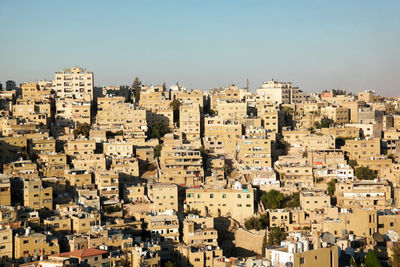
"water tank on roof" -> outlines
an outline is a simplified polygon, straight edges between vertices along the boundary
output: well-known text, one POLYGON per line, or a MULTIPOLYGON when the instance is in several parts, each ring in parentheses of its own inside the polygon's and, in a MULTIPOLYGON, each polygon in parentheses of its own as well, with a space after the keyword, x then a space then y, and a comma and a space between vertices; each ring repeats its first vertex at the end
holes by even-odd
POLYGON ((242 188, 242 184, 238 181, 234 183, 234 188, 237 190, 241 190, 242 188))

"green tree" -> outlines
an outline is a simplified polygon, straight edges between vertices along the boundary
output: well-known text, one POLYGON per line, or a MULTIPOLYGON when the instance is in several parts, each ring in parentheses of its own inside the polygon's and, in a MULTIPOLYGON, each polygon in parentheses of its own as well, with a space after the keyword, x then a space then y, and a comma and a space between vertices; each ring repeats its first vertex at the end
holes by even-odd
POLYGON ((79 124, 73 132, 75 138, 81 135, 85 136, 87 138, 89 137, 90 127, 91 126, 87 123, 81 123, 83 124, 79 124))
POLYGON ((327 118, 323 118, 322 120, 321 118, 321 128, 328 128, 335 123, 334 122, 332 119, 327 118))
POLYGON ((358 267, 358 265, 355 259, 353 258, 355 257, 351 257, 350 262, 350 267, 358 267))
POLYGON ((337 137, 335 140, 335 147, 336 149, 340 149, 341 147, 345 145, 345 139, 341 137, 337 137))
POLYGON ((389 264, 393 265, 391 266, 394 267, 400 267, 400 247, 393 247, 392 250, 392 255, 390 259, 389 260, 389 264))
POLYGON ((334 195, 335 191, 335 186, 337 182, 337 179, 333 179, 327 183, 327 188, 328 194, 332 197, 334 195))
POLYGON ((280 149, 284 151, 284 154, 288 154, 288 152, 290 148, 290 144, 286 141, 282 139, 277 143, 277 149, 280 149))
POLYGON ((156 121, 154 124, 148 127, 148 134, 149 138, 154 138, 161 139, 165 134, 170 133, 170 129, 168 123, 164 121, 156 121))
POLYGON ((279 245, 281 241, 285 240, 286 236, 286 234, 280 229, 282 228, 276 227, 272 227, 269 232, 268 236, 268 240, 267 244, 268 246, 279 245))
POLYGON ((355 169, 356 166, 358 166, 358 162, 355 160, 348 160, 348 165, 354 169, 355 169))
POLYGON ((262 226, 261 222, 257 217, 253 216, 254 217, 251 217, 246 220, 244 225, 247 230, 249 230, 254 229, 258 231, 260 230, 262 226))
POLYGON ((226 163, 225 163, 223 167, 224 171, 224 173, 225 177, 229 177, 231 175, 232 171, 232 169, 230 165, 226 163))
POLYGON ((266 231, 263 239, 262 248, 262 256, 265 257, 266 250, 265 252, 268 242, 267 233, 266 231))
POLYGON ((266 209, 278 209, 283 207, 285 196, 280 192, 272 189, 266 193, 265 193, 261 196, 261 200, 263 204, 266 209))
POLYGON ((285 201, 284 206, 287 207, 292 208, 301 206, 300 205, 300 196, 299 192, 296 192, 286 198, 285 201))
POLYGON ((179 99, 174 99, 174 100, 170 102, 170 106, 173 110, 174 122, 179 122, 179 112, 181 104, 182 104, 179 99))
POLYGON ((141 86, 142 84, 138 77, 136 77, 132 85, 133 96, 135 100, 135 103, 138 103, 140 99, 141 86))
POLYGON ((369 251, 364 259, 364 267, 382 267, 382 265, 375 251, 371 250, 372 251, 369 251))
POLYGON ((355 169, 355 176, 360 179, 367 180, 372 180, 376 178, 377 178, 377 171, 372 170, 368 167, 361 166, 355 169))
POLYGON ((211 109, 208 111, 208 115, 212 117, 216 115, 217 113, 217 112, 211 109))
POLYGON ((154 149, 154 156, 157 158, 161 156, 162 145, 159 144, 155 146, 154 149))
POLYGON ((165 264, 164 266, 167 267, 176 267, 176 264, 170 260, 168 260, 165 264))

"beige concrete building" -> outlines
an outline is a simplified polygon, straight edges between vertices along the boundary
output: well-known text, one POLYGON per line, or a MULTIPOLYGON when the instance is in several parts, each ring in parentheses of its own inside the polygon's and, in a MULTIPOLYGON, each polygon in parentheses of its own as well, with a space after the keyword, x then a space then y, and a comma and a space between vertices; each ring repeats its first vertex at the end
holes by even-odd
POLYGON ((344 107, 340 107, 329 106, 325 107, 322 107, 320 110, 321 114, 329 119, 332 119, 335 123, 342 124, 348 123, 350 119, 350 116, 349 109, 344 107))
POLYGON ((52 260, 63 259, 73 258, 78 260, 78 264, 81 265, 88 265, 92 267, 96 267, 111 266, 112 260, 110 256, 108 251, 98 249, 94 248, 87 248, 89 249, 74 250, 76 251, 60 253, 60 254, 53 255, 48 259, 52 260))
POLYGON ((92 178, 92 173, 84 169, 69 169, 65 170, 64 176, 67 180, 68 181, 70 186, 80 188, 85 187, 87 188, 92 186, 93 185, 92 178))
POLYGON ((349 127, 347 126, 343 128, 334 127, 328 128, 323 128, 321 129, 321 133, 325 135, 331 135, 335 138, 341 137, 344 138, 358 138, 360 135, 360 129, 356 127, 349 127))
POLYGON ((195 148, 191 145, 181 144, 173 142, 171 143, 165 142, 162 150, 160 159, 161 175, 160 180, 163 182, 180 184, 193 185, 199 185, 203 182, 204 176, 202 157, 200 151, 195 148))
POLYGON ((177 256, 178 254, 176 261, 178 265, 183 267, 187 267, 191 266, 196 267, 213 266, 214 259, 222 257, 223 251, 220 247, 210 246, 187 246, 179 243, 175 249, 177 256))
POLYGON ((0 137, 0 162, 3 163, 14 161, 18 159, 21 155, 22 154, 27 152, 27 138, 21 137, 0 137))
POLYGON ((186 190, 186 196, 185 209, 190 210, 194 209, 199 210, 201 215, 206 216, 229 216, 240 222, 244 222, 244 220, 253 215, 255 207, 254 202, 255 194, 256 190, 251 188, 247 189, 241 189, 236 189, 210 189, 194 188, 186 190))
POLYGON ((194 90, 171 90, 171 96, 172 100, 176 99, 180 101, 182 103, 190 103, 201 108, 204 106, 203 95, 203 91, 198 89, 194 90))
POLYGON ((237 151, 238 149, 237 156, 238 161, 244 168, 257 169, 263 169, 271 167, 272 163, 271 154, 271 140, 264 138, 251 138, 243 137, 237 140, 237 151))
POLYGON ((242 133, 242 126, 239 121, 225 120, 219 117, 206 117, 204 120, 204 140, 205 148, 218 153, 223 154, 233 154, 236 149, 236 140, 241 137, 242 133))
POLYGON ((353 210, 348 210, 338 213, 338 217, 334 218, 326 219, 322 224, 322 232, 329 232, 338 238, 343 236, 347 234, 353 234, 353 235, 366 238, 367 244, 376 244, 372 236, 374 233, 378 231, 377 222, 378 222, 377 215, 377 211, 372 209, 363 209, 357 208, 353 206, 353 210))
POLYGON ((214 229, 214 217, 201 217, 194 215, 189 215, 183 222, 183 241, 186 245, 195 246, 203 245, 218 246, 218 242, 217 241, 218 237, 218 233, 216 229, 214 229))
POLYGON ((98 109, 96 117, 96 126, 106 130, 116 131, 123 130, 125 135, 130 135, 139 138, 146 138, 147 124, 147 115, 146 110, 137 108, 133 104, 129 103, 124 103, 125 99, 121 97, 106 97, 98 99, 98 109))
POLYGON ((0 205, 3 206, 10 206, 11 204, 11 189, 10 176, 8 175, 2 175, 4 174, 0 175, 0 205))
POLYGON ((306 98, 306 94, 297 87, 292 87, 292 83, 286 82, 280 82, 276 80, 272 79, 273 80, 267 82, 263 82, 261 87, 256 90, 256 92, 259 96, 263 98, 264 101, 269 101, 270 103, 285 104, 300 103, 305 102, 306 98))
POLYGON ((8 226, 0 226, 0 261, 5 260, 11 260, 13 257, 13 234, 12 229, 8 226))
POLYGON ((99 172, 95 173, 95 183, 100 196, 102 205, 115 205, 119 203, 119 177, 117 172, 113 171, 101 171, 103 172, 99 172))
POLYGON ((328 195, 323 191, 304 191, 300 193, 300 205, 303 210, 308 211, 318 210, 322 210, 328 207, 330 207, 331 203, 331 200, 329 195, 328 195))
POLYGON ((266 248, 266 257, 271 260, 272 266, 283 266, 287 264, 294 267, 319 267, 323 266, 330 267, 339 267, 339 253, 338 246, 333 245, 333 246, 322 248, 315 248, 311 250, 307 250, 301 249, 297 252, 295 243, 295 248, 293 251, 293 246, 289 246, 280 248, 266 248))
POLYGON ((242 122, 246 117, 247 115, 247 103, 243 102, 230 102, 222 101, 218 103, 216 112, 217 110, 218 117, 222 118, 224 120, 233 120, 242 122))
POLYGON ((179 210, 178 187, 176 184, 169 184, 157 183, 149 186, 149 197, 153 203, 153 211, 158 212, 164 212, 168 210, 172 210, 177 211, 179 210))
POLYGON ((59 253, 60 249, 59 247, 58 240, 52 236, 40 233, 31 233, 29 227, 24 235, 19 235, 14 237, 14 258, 16 259, 25 258, 31 256, 44 256, 44 255, 48 256, 54 254, 59 253))
POLYGON ((198 105, 192 104, 183 103, 180 107, 179 114, 179 122, 180 130, 182 131, 183 137, 186 140, 190 141, 200 139, 201 129, 201 119, 200 108, 198 105))
POLYGON ((151 236, 160 236, 166 239, 169 239, 175 241, 179 241, 179 220, 177 216, 170 211, 169 212, 154 214, 149 214, 143 219, 147 225, 147 230, 151 232, 151 236))
POLYGON ((341 148, 348 154, 348 158, 356 160, 364 158, 376 157, 380 155, 381 153, 381 142, 380 138, 372 138, 368 140, 361 140, 357 139, 351 140, 345 140, 345 145, 341 148))
POLYGON ((52 93, 51 92, 51 84, 50 86, 46 86, 43 82, 40 83, 44 86, 42 86, 37 82, 28 82, 30 83, 25 83, 21 85, 22 97, 23 99, 30 100, 40 101, 41 100, 50 98, 52 93))
POLYGON ((36 210, 43 208, 48 208, 49 210, 53 210, 53 191, 52 187, 46 187, 48 188, 43 187, 41 179, 29 180, 31 179, 24 179, 24 190, 23 188, 24 195, 23 197, 24 201, 24 206, 32 208, 36 210))
POLYGON ((75 68, 65 69, 60 72, 56 72, 54 82, 53 81, 54 88, 57 98, 74 98, 78 99, 83 98, 87 96, 92 100, 94 91, 94 74, 83 69, 79 67, 73 67, 75 68))
POLYGON ((91 212, 93 213, 80 212, 79 213, 71 215, 72 223, 72 228, 74 233, 82 233, 89 232, 92 228, 94 226, 99 226, 101 223, 101 214, 99 213, 91 212))
POLYGON ((80 138, 82 139, 68 140, 68 141, 64 148, 65 152, 67 155, 75 157, 94 154, 94 152, 96 148, 96 141, 94 140, 89 140, 85 138, 80 138))
POLYGON ((337 206, 343 208, 351 208, 355 207, 362 208, 381 209, 390 208, 392 205, 391 191, 391 187, 385 182, 381 182, 365 180, 360 181, 351 181, 339 183, 336 183, 336 188, 335 193, 337 200, 337 206))
POLYGON ((130 142, 125 141, 127 140, 123 140, 113 139, 115 140, 110 140, 106 142, 103 142, 103 153, 107 156, 114 158, 123 158, 132 157, 133 155, 133 144, 130 142))

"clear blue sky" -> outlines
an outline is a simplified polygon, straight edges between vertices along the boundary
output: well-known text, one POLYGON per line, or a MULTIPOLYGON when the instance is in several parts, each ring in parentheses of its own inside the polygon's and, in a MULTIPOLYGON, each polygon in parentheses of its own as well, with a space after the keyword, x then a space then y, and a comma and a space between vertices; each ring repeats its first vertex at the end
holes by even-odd
POLYGON ((39 1, 0 0, 0 82, 10 79, 20 82, 46 78, 52 79, 55 72, 65 67, 82 66, 95 73, 95 85, 109 85, 130 84, 136 75, 147 83, 159 84, 166 80, 168 85, 178 81, 190 88, 206 89, 234 83, 243 86, 248 77, 252 90, 263 81, 275 78, 284 81, 290 81, 309 92, 326 89, 337 88, 355 91, 365 89, 375 90, 382 95, 400 95, 399 77, 400 73, 400 1, 335 0, 297 1, 260 0, 166 1, 39 1))

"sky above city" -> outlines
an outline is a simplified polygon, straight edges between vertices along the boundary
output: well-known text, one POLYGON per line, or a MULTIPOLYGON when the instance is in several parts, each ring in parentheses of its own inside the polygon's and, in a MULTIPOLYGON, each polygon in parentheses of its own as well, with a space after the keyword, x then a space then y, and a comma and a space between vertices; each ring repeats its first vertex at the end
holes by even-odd
POLYGON ((30 1, 0 0, 0 83, 10 79, 19 83, 43 79, 52 80, 55 72, 67 67, 80 66, 95 73, 95 85, 100 86, 128 84, 137 76, 146 84, 160 84, 165 81, 169 86, 178 82, 189 88, 206 89, 234 84, 245 86, 248 77, 252 91, 263 82, 274 78, 281 81, 289 81, 308 92, 337 88, 355 92, 366 89, 374 90, 382 96, 400 95, 399 77, 400 73, 400 1, 337 0, 293 1, 212 0, 194 1, 188 0, 172 1, 30 1))

